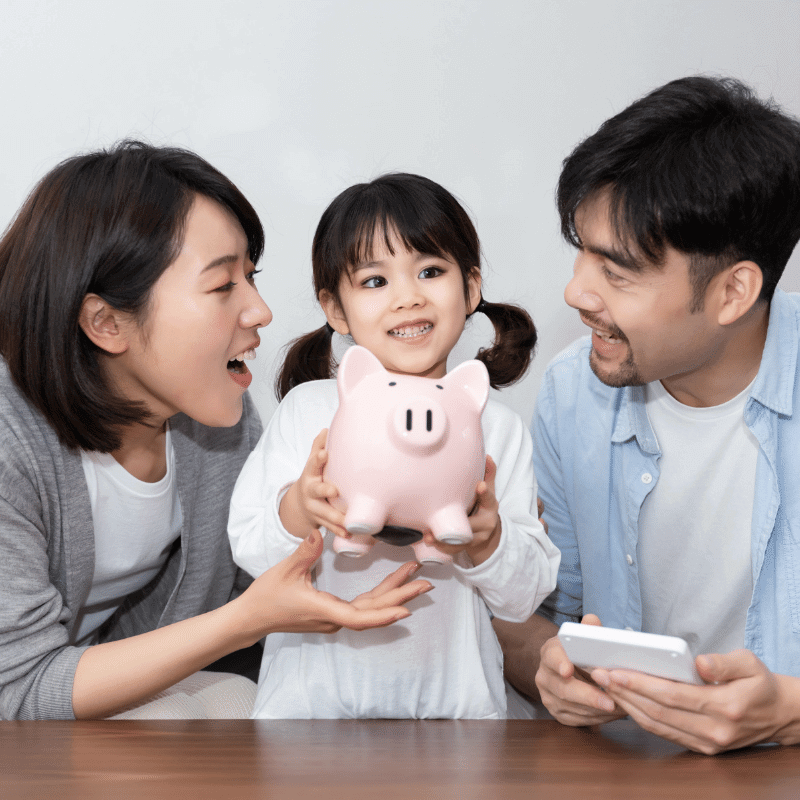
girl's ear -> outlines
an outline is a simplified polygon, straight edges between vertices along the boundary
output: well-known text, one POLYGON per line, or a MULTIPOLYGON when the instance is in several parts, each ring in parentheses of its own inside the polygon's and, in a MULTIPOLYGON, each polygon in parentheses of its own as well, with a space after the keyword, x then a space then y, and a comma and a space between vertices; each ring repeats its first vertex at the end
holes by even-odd
POLYGON ((479 269, 474 266, 467 280, 468 313, 473 314, 481 299, 482 277, 479 269))
POLYGON ((319 292, 318 299, 327 319, 328 324, 337 332, 343 336, 349 334, 349 327, 339 302, 329 290, 324 289, 319 292))
POLYGON ((79 315, 79 325, 88 338, 101 349, 111 354, 119 354, 125 352, 129 345, 123 324, 123 314, 112 307, 98 295, 89 293, 84 297, 79 315))

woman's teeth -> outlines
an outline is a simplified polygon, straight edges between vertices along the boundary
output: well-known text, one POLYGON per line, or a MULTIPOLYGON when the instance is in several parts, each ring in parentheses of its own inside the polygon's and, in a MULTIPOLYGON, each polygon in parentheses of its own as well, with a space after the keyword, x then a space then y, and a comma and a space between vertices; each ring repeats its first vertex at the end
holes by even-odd
POLYGON ((424 325, 413 326, 398 328, 389 331, 389 334, 396 337, 405 338, 411 338, 425 334, 432 329, 433 325, 429 323, 424 325))
POLYGON ((244 364, 244 360, 251 360, 255 359, 256 355, 255 349, 252 348, 245 351, 228 361, 227 366, 228 370, 242 375, 248 371, 244 364))

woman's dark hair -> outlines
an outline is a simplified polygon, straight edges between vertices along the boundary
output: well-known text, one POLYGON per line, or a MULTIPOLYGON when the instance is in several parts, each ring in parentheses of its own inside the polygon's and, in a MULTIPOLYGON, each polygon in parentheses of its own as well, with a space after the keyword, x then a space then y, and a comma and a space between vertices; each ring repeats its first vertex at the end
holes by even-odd
POLYGON ((97 348, 78 325, 84 296, 94 292, 113 307, 143 321, 154 285, 181 249, 185 221, 196 194, 215 200, 236 216, 246 234, 250 258, 255 264, 263 253, 263 228, 253 208, 233 183, 199 156, 184 149, 152 146, 138 141, 124 141, 111 148, 69 158, 57 166, 37 184, 0 241, 0 352, 7 362, 12 378, 28 400, 43 414, 66 446, 108 453, 120 447, 123 427, 146 421, 149 415, 144 405, 118 396, 107 380, 97 348))
POLYGON ((581 246, 574 219, 579 206, 605 192, 609 200, 611 221, 621 242, 637 250, 651 266, 661 264, 668 245, 688 255, 693 289, 693 310, 701 310, 708 283, 717 273, 740 260, 753 260, 764 274, 760 299, 769 301, 800 235, 800 121, 785 114, 773 101, 761 101, 747 86, 733 79, 696 76, 672 81, 640 99, 604 123, 565 159, 556 194, 563 236, 574 245, 581 246))
MULTIPOLYGON (((315 233, 312 248, 313 283, 316 296, 326 290, 339 302, 339 282, 357 264, 370 257, 377 237, 382 237, 388 251, 394 255, 393 236, 406 248, 427 255, 449 258, 457 263, 462 273, 466 296, 469 278, 481 268, 479 238, 470 217, 453 195, 438 184, 422 176, 404 173, 382 175, 371 182, 352 186, 337 196, 323 213, 315 233)), ((480 350, 476 357, 485 363, 494 389, 509 385, 523 377, 530 363, 537 339, 535 326, 526 310, 514 305, 489 303, 482 299, 476 310, 485 313, 495 328, 495 339, 492 348, 480 350)), ((337 366, 332 353, 332 327, 326 325, 291 342, 276 382, 276 394, 280 400, 294 387, 304 382, 332 377, 337 366)))

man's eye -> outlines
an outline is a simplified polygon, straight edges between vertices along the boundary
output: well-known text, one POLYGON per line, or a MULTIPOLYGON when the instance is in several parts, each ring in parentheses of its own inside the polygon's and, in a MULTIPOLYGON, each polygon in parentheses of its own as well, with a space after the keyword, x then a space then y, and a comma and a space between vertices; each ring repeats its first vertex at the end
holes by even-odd
POLYGON ((379 276, 373 276, 363 281, 361 285, 366 288, 378 288, 386 285, 386 281, 383 277, 379 276))

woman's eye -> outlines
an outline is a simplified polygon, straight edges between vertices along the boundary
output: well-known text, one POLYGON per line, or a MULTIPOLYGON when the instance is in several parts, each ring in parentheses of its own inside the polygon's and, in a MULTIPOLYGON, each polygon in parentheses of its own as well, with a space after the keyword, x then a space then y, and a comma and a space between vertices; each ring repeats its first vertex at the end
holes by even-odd
POLYGON ((373 276, 363 281, 361 285, 366 288, 378 288, 386 285, 386 281, 383 277, 379 276, 373 276))
POLYGON ((247 274, 247 278, 248 282, 253 283, 254 283, 256 275, 260 274, 262 270, 260 269, 254 269, 247 274))
POLYGON ((223 293, 231 291, 236 285, 236 282, 230 281, 225 284, 221 286, 214 289, 213 292, 223 293))
POLYGON ((424 269, 420 272, 419 277, 425 279, 433 278, 439 275, 444 273, 444 270, 440 268, 435 266, 431 266, 424 269))

